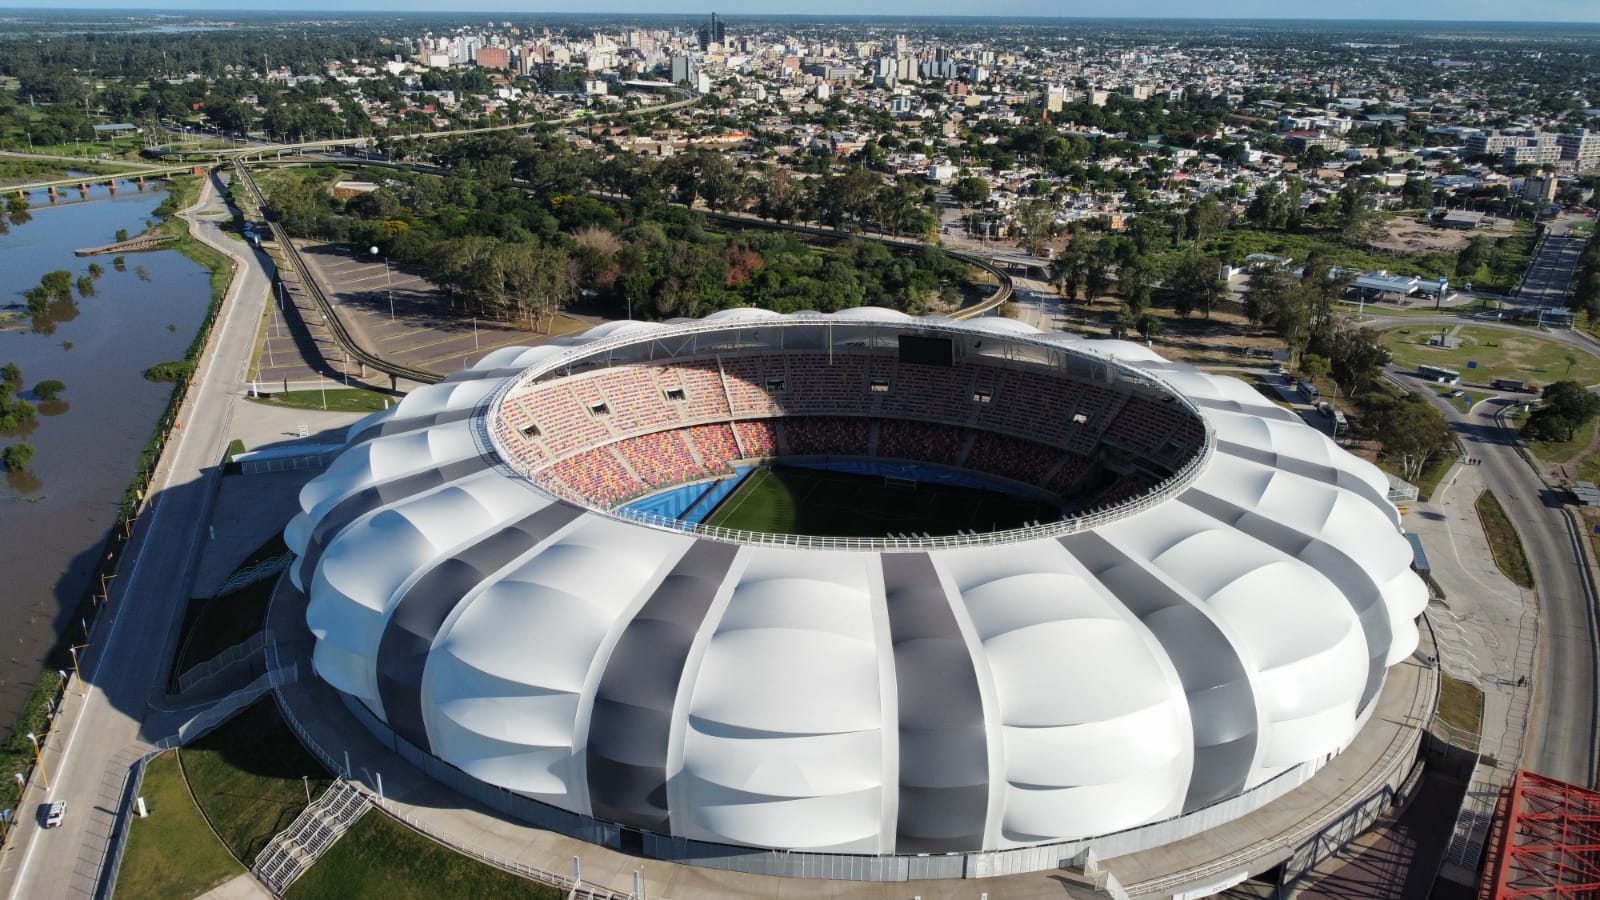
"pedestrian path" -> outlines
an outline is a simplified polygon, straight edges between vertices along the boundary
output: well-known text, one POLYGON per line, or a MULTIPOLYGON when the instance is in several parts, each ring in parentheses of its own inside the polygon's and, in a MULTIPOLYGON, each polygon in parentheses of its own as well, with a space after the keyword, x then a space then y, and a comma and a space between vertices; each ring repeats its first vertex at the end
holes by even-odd
POLYGON ((1430 605, 1429 616, 1438 634, 1439 664, 1448 675, 1475 685, 1485 694, 1477 764, 1446 854, 1446 863, 1463 869, 1475 869, 1502 789, 1509 783, 1523 754, 1532 699, 1537 632, 1538 601, 1536 593, 1513 584, 1497 567, 1474 506, 1484 487, 1478 467, 1457 465, 1427 502, 1416 504, 1405 525, 1420 537, 1433 565, 1432 574, 1445 598, 1430 605))

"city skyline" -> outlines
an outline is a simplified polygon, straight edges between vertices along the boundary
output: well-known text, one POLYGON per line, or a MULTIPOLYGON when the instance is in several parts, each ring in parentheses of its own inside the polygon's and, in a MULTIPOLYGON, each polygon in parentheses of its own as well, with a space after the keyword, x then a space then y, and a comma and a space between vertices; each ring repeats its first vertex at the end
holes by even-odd
MULTIPOLYGON (((805 16, 874 16, 1071 19, 1100 18, 1206 20, 1516 22, 1559 24, 1600 24, 1600 6, 1586 0, 1539 0, 1514 6, 1482 0, 1421 0, 1405 6, 1374 0, 1356 0, 1333 7, 1318 3, 1284 3, 1273 0, 1227 0, 1201 11, 1183 0, 1137 0, 1133 3, 1099 0, 1071 3, 1054 0, 996 0, 984 6, 984 15, 974 16, 970 4, 949 0, 912 4, 894 2, 866 5, 848 0, 821 0, 807 6, 805 16)), ((793 5, 775 0, 726 0, 712 4, 692 2, 653 3, 642 0, 617 0, 613 2, 576 2, 572 0, 544 0, 536 5, 505 0, 475 0, 471 9, 448 9, 435 0, 352 0, 341 5, 341 13, 522 14, 687 15, 718 13, 725 16, 796 15, 793 5)), ((224 10, 216 0, 152 4, 144 0, 77 0, 71 8, 90 11, 255 12, 312 10, 327 11, 327 5, 313 0, 288 0, 268 6, 261 3, 224 10)), ((24 0, 8 5, 11 10, 64 10, 46 0, 24 0)))

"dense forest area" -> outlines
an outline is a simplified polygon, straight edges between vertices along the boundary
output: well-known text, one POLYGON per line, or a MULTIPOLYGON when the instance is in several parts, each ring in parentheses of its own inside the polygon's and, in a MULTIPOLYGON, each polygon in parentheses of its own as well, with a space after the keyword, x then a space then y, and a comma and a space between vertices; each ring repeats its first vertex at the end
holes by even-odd
MULTIPOLYGON (((791 233, 757 229, 713 230, 702 214, 683 205, 697 199, 716 208, 740 208, 756 199, 746 194, 736 201, 724 195, 720 154, 687 154, 656 169, 609 168, 559 140, 537 141, 495 136, 462 140, 440 150, 444 176, 392 169, 373 175, 378 188, 341 202, 331 195, 337 171, 327 167, 283 171, 266 179, 270 205, 290 234, 377 248, 390 259, 418 265, 449 292, 540 321, 579 295, 607 305, 614 314, 643 318, 695 316, 745 304, 785 312, 809 309, 829 311, 863 305, 883 306, 917 314, 961 306, 973 271, 931 245, 899 252, 873 241, 851 239, 830 247, 813 246, 791 233), (590 175, 616 192, 617 199, 590 194, 590 175), (625 170, 654 184, 616 182, 625 170)), ((820 216, 842 224, 867 216, 899 194, 917 215, 931 217, 921 205, 922 189, 906 190, 868 173, 871 187, 861 177, 820 180, 820 216), (844 183, 847 179, 862 185, 857 197, 844 183)))

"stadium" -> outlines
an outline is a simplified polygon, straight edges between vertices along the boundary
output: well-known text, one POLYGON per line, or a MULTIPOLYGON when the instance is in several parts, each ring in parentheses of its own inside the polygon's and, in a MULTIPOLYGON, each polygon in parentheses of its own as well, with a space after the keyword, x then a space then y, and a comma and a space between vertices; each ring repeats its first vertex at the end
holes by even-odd
POLYGON ((960 877, 1051 869, 1091 848, 1104 857, 1164 845, 1238 819, 1303 784, 1352 742, 1374 712, 1388 669, 1414 651, 1426 596, 1382 473, 1237 379, 1202 373, 1130 342, 1083 340, 992 317, 966 323, 863 308, 829 315, 734 310, 691 322, 615 322, 535 348, 506 348, 353 427, 341 455, 305 488, 288 531, 294 585, 306 593, 315 671, 377 735, 433 776, 541 827, 644 856, 770 874, 881 879, 960 877))

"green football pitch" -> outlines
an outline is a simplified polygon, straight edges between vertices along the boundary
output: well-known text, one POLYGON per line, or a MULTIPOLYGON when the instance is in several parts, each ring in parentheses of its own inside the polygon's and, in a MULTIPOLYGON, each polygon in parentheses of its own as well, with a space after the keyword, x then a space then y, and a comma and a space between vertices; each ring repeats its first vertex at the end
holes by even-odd
POLYGON ((763 533, 842 537, 882 537, 895 534, 951 535, 964 530, 985 532, 1018 527, 1033 522, 1058 521, 1062 512, 1055 505, 979 489, 920 483, 913 485, 882 477, 775 465, 755 471, 704 520, 705 525, 763 533))

